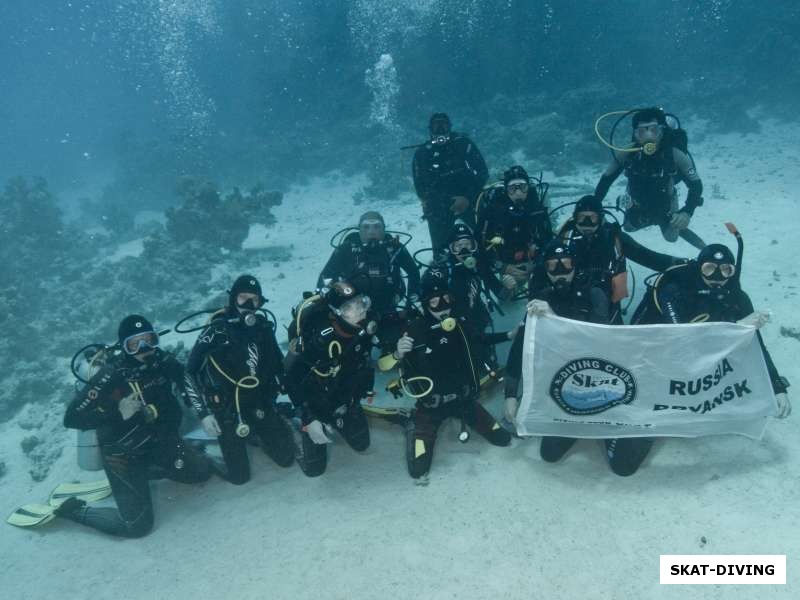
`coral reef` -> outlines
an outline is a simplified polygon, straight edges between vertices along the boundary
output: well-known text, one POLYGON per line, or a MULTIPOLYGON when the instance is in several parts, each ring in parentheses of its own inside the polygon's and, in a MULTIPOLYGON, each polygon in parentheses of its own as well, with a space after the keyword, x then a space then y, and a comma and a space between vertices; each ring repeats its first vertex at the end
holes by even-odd
MULTIPOLYGON (((0 324, 4 325, 4 335, 0 337, 0 360, 15 366, 0 390, 0 422, 8 420, 24 407, 39 407, 25 412, 19 424, 28 431, 21 448, 32 462, 31 476, 38 481, 46 476, 52 462, 60 456, 65 437, 59 419, 52 419, 52 413, 60 416, 72 392, 63 364, 85 343, 114 341, 119 320, 125 313, 140 312, 151 316, 158 327, 166 325, 185 313, 191 303, 212 293, 209 275, 215 265, 245 262, 241 246, 252 223, 274 224, 273 208, 282 202, 282 194, 258 185, 244 192, 237 188, 223 196, 213 184, 184 179, 178 189, 178 206, 167 211, 166 224, 148 223, 140 256, 125 256, 112 262, 107 259, 120 241, 117 237, 89 236, 82 230, 64 223, 57 205, 44 180, 11 179, 0 196, 0 223, 5 241, 0 250, 0 274, 6 284, 0 291, 0 324), (55 364, 60 375, 53 377, 55 364)), ((282 263, 292 255, 289 248, 275 247, 247 253, 247 257, 282 263)), ((174 350, 185 353, 181 344, 174 350)), ((133 232, 132 219, 126 226, 133 232)))

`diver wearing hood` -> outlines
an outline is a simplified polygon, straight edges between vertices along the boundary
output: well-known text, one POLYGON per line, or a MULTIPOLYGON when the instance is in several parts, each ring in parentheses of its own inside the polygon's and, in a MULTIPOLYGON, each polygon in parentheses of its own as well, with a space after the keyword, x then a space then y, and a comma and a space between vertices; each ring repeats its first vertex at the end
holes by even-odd
POLYGON ((585 195, 576 202, 572 217, 565 222, 559 233, 559 238, 569 246, 576 262, 576 269, 590 280, 592 285, 599 287, 609 296, 612 306, 611 323, 621 323, 620 301, 628 295, 626 258, 655 271, 662 271, 686 261, 684 259, 656 252, 643 246, 622 230, 618 223, 605 220, 606 212, 600 200, 592 195, 585 195))
MULTIPOLYGON (((488 256, 482 252, 471 228, 464 221, 457 220, 450 233, 448 247, 445 255, 447 259, 446 263, 440 265, 446 274, 447 282, 453 301, 454 315, 466 317, 477 331, 484 331, 492 326, 492 318, 487 305, 491 300, 488 295, 490 291, 500 298, 504 288, 491 271, 488 256)), ((496 372, 498 367, 493 347, 476 341, 475 346, 476 364, 482 376, 486 373, 496 372)))
POLYGON ((488 172, 485 162, 477 146, 465 135, 453 131, 449 117, 443 113, 436 113, 431 116, 429 123, 430 140, 417 148, 413 160, 412 172, 415 190, 422 204, 423 216, 428 222, 432 248, 436 252, 443 250, 447 243, 447 237, 456 217, 469 222, 473 219, 472 209, 474 202, 487 180, 488 172))
POLYGON ((401 323, 405 318, 405 312, 397 308, 404 297, 413 303, 419 298, 419 268, 404 244, 396 237, 386 232, 383 215, 376 211, 367 211, 359 219, 358 230, 348 233, 333 252, 318 278, 317 288, 321 289, 330 281, 348 281, 370 298, 372 306, 371 310, 379 325, 381 349, 390 352, 400 334, 401 323), (407 290, 403 278, 404 273, 408 279, 407 290))
POLYGON ((447 418, 453 417, 462 419, 462 442, 468 439, 467 424, 496 446, 508 446, 511 437, 477 401, 481 380, 476 364, 475 343, 496 344, 513 338, 516 331, 487 334, 475 329, 466 317, 457 316, 447 274, 443 269, 432 267, 422 276, 422 298, 423 314, 410 322, 397 344, 395 356, 401 363, 401 380, 405 392, 416 399, 416 405, 407 434, 407 461, 409 473, 413 478, 420 478, 430 470, 439 425, 447 418))
POLYGON ((506 291, 503 296, 511 297, 528 280, 537 252, 548 244, 554 237, 550 218, 536 187, 523 167, 516 165, 504 172, 502 184, 498 183, 485 190, 478 199, 477 214, 477 223, 478 238, 483 248, 490 249, 493 262, 493 271, 498 274, 506 291))
POLYGON ((450 233, 446 255, 447 259, 446 264, 449 276, 448 280, 454 299, 456 313, 470 318, 473 323, 487 326, 492 322, 484 296, 490 291, 496 295, 500 295, 503 289, 502 285, 491 273, 488 256, 480 250, 479 244, 471 228, 459 219, 454 225, 450 233))
POLYGON ((187 404, 194 392, 182 366, 175 357, 159 348, 159 336, 149 321, 141 315, 129 315, 121 321, 118 331, 118 345, 121 351, 105 364, 76 395, 69 405, 64 418, 65 427, 83 430, 96 429, 104 468, 118 508, 90 507, 82 500, 70 498, 54 511, 57 515, 113 535, 124 537, 143 537, 153 528, 153 508, 148 481, 154 471, 161 476, 184 483, 194 483, 207 480, 213 472, 210 461, 185 443, 178 434, 183 412, 173 392, 173 385, 187 404))
POLYGON ((250 466, 245 439, 253 433, 260 442, 265 453, 281 466, 288 467, 294 462, 294 437, 289 421, 277 412, 275 401, 281 391, 283 376, 283 355, 277 343, 273 324, 258 311, 266 302, 259 282, 254 276, 245 274, 237 278, 229 291, 227 306, 212 318, 207 327, 201 332, 188 358, 187 371, 196 382, 200 393, 193 400, 193 405, 208 435, 218 438, 226 467, 226 479, 235 484, 245 484, 250 478, 250 466))
MULTIPOLYGON (((715 322, 734 322, 753 325, 760 329, 768 320, 768 313, 755 311, 749 296, 740 287, 740 265, 727 245, 714 243, 706 246, 692 262, 666 271, 658 277, 644 296, 633 317, 632 324, 715 322)), ((780 375, 763 341, 761 334, 757 332, 767 368, 778 403, 778 418, 789 416, 791 406, 787 395, 788 381, 780 375)))
POLYGON ((658 224, 666 241, 675 242, 679 236, 698 248, 702 248, 705 244, 699 237, 687 228, 696 208, 703 204, 703 186, 692 158, 673 142, 673 130, 668 123, 666 114, 659 108, 649 108, 635 112, 632 119, 633 128, 631 149, 641 149, 635 152, 612 150, 614 159, 603 174, 595 189, 595 196, 602 201, 613 183, 624 170, 628 180, 627 193, 632 204, 625 212, 624 230, 631 232, 658 224), (685 205, 679 209, 676 186, 682 180, 688 189, 685 205))
POLYGON ((298 461, 305 474, 310 477, 320 476, 326 470, 328 434, 336 429, 351 447, 358 452, 364 452, 370 446, 370 431, 360 401, 372 392, 374 384, 374 371, 370 357, 373 335, 376 331, 374 321, 369 320, 371 304, 370 298, 348 282, 339 280, 306 299, 293 312, 294 319, 289 329, 290 350, 287 356, 287 372, 286 387, 291 399, 301 412, 302 430, 298 461))

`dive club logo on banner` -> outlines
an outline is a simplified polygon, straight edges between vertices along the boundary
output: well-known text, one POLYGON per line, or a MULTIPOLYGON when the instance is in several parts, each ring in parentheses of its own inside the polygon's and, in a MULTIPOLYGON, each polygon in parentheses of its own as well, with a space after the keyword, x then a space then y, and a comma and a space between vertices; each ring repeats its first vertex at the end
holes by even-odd
POLYGON ((569 362, 560 369, 552 379, 549 390, 550 396, 565 412, 574 415, 590 415, 600 413, 620 404, 630 404, 636 397, 637 386, 634 377, 627 369, 608 361, 597 358, 580 358, 569 362))
POLYGON ((607 326, 580 322, 553 316, 541 318, 534 316, 527 320, 523 350, 523 392, 516 422, 518 435, 548 435, 591 438, 672 436, 693 437, 707 435, 738 434, 759 439, 770 416, 774 415, 776 405, 771 383, 759 342, 754 330, 728 323, 710 323, 683 325, 607 326))

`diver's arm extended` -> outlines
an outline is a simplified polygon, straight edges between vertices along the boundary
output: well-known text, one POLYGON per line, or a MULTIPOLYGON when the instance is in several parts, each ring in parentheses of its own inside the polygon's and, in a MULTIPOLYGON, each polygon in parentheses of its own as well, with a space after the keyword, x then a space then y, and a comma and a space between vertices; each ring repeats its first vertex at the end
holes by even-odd
MULTIPOLYGON (((756 331, 757 336, 767 368, 775 394, 787 392, 786 380, 780 375, 765 345, 760 331, 756 331)), ((754 308, 752 302, 746 293, 742 291, 739 303, 740 309, 739 313, 743 316, 749 315, 754 312, 754 308)))
POLYGON ((594 194, 596 197, 602 201, 606 196, 611 186, 623 171, 625 166, 625 159, 624 155, 618 158, 616 153, 615 158, 607 167, 596 186, 594 194))
POLYGON ((673 266, 686 262, 685 259, 657 252, 650 249, 640 244, 625 232, 619 231, 618 233, 622 246, 623 253, 625 257, 640 265, 658 272, 664 271, 673 266))

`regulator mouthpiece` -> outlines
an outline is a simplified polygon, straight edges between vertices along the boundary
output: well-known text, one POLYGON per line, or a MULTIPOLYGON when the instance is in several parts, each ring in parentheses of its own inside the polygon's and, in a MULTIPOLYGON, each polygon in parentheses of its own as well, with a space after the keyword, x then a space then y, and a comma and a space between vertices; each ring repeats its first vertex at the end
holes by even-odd
POLYGON ((454 330, 456 326, 456 319, 452 317, 449 317, 441 321, 441 327, 444 331, 449 332, 454 330))
POLYGON ((469 256, 465 258, 462 261, 465 267, 471 270, 474 270, 476 266, 477 262, 474 256, 469 256))
POLYGON ((247 327, 252 326, 256 324, 256 315, 253 313, 248 313, 243 316, 242 320, 247 327))
POLYGON ((237 435, 242 438, 246 438, 249 434, 250 430, 249 426, 245 423, 239 423, 237 426, 235 431, 237 435))
POLYGON ((647 155, 651 156, 656 153, 657 149, 657 144, 653 142, 646 142, 642 147, 643 152, 647 155))

